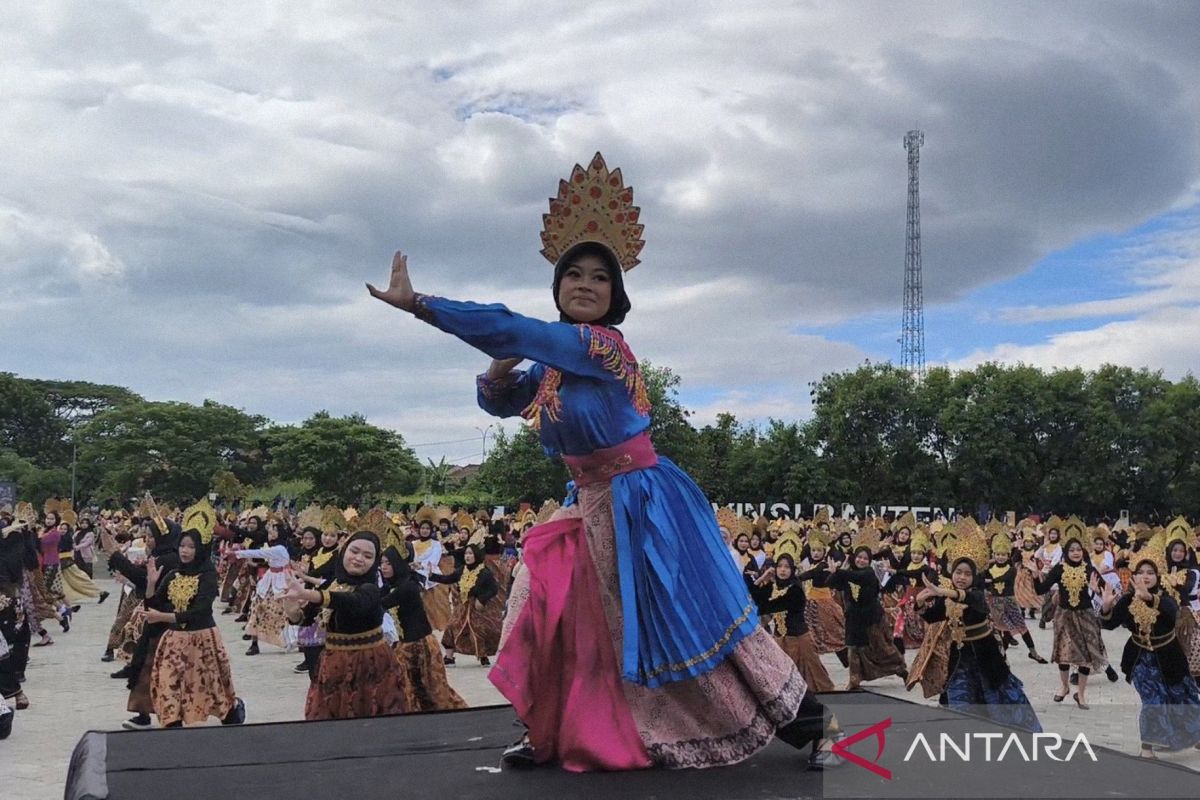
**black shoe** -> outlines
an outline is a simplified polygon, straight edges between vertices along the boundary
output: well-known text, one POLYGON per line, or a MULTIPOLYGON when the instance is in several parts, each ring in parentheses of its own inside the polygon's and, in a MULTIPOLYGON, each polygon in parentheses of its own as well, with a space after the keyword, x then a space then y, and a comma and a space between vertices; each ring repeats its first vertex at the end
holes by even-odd
POLYGON ((115 660, 115 656, 111 650, 106 650, 102 656, 100 660, 106 663, 111 662, 115 660))
POLYGON ((125 666, 115 672, 110 674, 110 678, 117 679, 129 679, 132 675, 129 666, 125 666))
POLYGON ((102 591, 97 604, 103 604, 110 595, 109 591, 102 591))
POLYGON ((70 628, 70 614, 64 616, 60 624, 61 624, 62 632, 65 633, 69 632, 70 628))
POLYGON ((302 663, 297 665, 293 668, 293 672, 297 674, 305 674, 309 671, 306 663, 302 663))
POLYGON ((152 726, 152 720, 148 714, 139 714, 134 717, 122 723, 122 727, 128 730, 149 730, 152 726))
POLYGON ((1043 619, 1039 621, 1039 629, 1044 630, 1046 629, 1046 623, 1044 619, 1043 619))
POLYGON ((249 641, 253 639, 253 636, 249 634, 243 634, 241 638, 245 641, 249 641))
POLYGON ((1117 682, 1119 678, 1118 674, 1113 667, 1110 665, 1106 667, 1105 672, 1106 676, 1110 682, 1117 682))
POLYGON ((510 746, 503 752, 501 761, 502 765, 511 768, 528 768, 536 765, 533 748, 526 737, 510 746))
POLYGON ((246 652, 246 656, 255 656, 261 653, 257 642, 254 642, 246 652))
POLYGON ((248 621, 248 615, 242 614, 235 618, 234 622, 239 623, 243 623, 248 621))
POLYGON ((0 741, 8 738, 11 732, 15 715, 12 709, 2 702, 0 702, 0 741))
POLYGON ((479 661, 480 665, 485 667, 490 666, 491 663, 489 658, 486 656, 480 656, 479 661))
POLYGON ((81 606, 79 605, 75 605, 70 607, 71 614, 72 613, 76 613, 81 610, 81 606))
POLYGON ((1070 685, 1076 686, 1078 685, 1079 677, 1078 673, 1071 673, 1069 681, 1070 685))
POLYGON ((444 665, 449 666, 455 666, 456 662, 455 658, 450 656, 444 656, 443 661, 444 665))
POLYGON ((234 707, 222 721, 221 725, 239 725, 244 723, 246 718, 246 709, 244 701, 238 696, 234 707))

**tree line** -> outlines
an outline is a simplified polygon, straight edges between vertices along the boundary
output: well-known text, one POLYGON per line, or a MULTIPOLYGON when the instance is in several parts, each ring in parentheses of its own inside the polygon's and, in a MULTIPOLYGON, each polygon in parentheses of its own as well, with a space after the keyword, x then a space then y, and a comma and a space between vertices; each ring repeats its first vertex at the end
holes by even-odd
MULTIPOLYGON (((752 424, 723 413, 711 424, 696 426, 679 398, 680 379, 669 368, 642 362, 653 407, 650 433, 658 450, 690 473, 714 502, 909 504, 1106 516, 1126 507, 1140 518, 1200 515, 1200 383, 1191 375, 1174 382, 1154 371, 1106 365, 1098 370, 1042 370, 1024 365, 985 364, 970 370, 931 369, 921 382, 890 364, 870 364, 828 375, 809 387, 812 417, 752 424)), ((29 499, 70 495, 73 463, 76 497, 129 498, 148 490, 169 501, 186 502, 210 491, 256 501, 273 482, 294 481, 298 501, 392 504, 421 494, 473 505, 507 505, 561 497, 568 475, 562 464, 546 458, 531 428, 502 429, 480 470, 463 484, 451 481, 447 463, 420 462, 401 434, 372 425, 360 416, 334 417, 322 410, 298 425, 283 425, 220 403, 151 402, 124 388, 83 382, 31 380, 0 372, 0 479, 16 480, 29 499)))

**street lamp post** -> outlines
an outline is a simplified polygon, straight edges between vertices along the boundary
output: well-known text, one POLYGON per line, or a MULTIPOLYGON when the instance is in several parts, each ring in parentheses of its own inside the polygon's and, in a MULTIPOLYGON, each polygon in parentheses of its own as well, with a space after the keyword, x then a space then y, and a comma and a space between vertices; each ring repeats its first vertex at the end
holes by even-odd
POLYGON ((486 440, 488 435, 494 426, 494 424, 490 424, 485 428, 481 428, 475 425, 475 430, 480 431, 482 440, 481 447, 481 465, 486 459, 486 440))
POLYGON ((76 475, 77 453, 77 443, 72 439, 72 455, 71 478, 71 496, 72 508, 75 508, 76 494, 76 475))

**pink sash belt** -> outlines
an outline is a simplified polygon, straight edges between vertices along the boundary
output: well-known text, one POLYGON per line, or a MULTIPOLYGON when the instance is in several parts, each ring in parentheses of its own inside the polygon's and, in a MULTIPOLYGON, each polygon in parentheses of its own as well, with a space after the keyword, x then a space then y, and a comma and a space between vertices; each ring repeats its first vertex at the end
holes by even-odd
POLYGON ((564 455, 563 459, 569 470, 576 485, 580 487, 611 480, 616 475, 654 466, 658 463, 658 458, 648 433, 644 432, 615 446, 598 450, 584 456, 574 456, 564 455))

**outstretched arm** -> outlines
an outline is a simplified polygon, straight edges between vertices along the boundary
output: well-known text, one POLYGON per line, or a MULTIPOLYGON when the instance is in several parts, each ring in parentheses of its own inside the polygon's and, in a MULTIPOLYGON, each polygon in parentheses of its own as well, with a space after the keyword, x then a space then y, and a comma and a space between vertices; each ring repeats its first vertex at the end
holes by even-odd
POLYGON ((503 362, 528 358, 569 373, 600 379, 610 377, 601 360, 591 356, 592 335, 588 327, 533 319, 514 313, 502 305, 460 302, 418 294, 413 289, 406 258, 399 250, 394 256, 388 289, 384 290, 366 284, 372 296, 408 312, 469 344, 501 362, 495 373, 500 374, 503 362))

